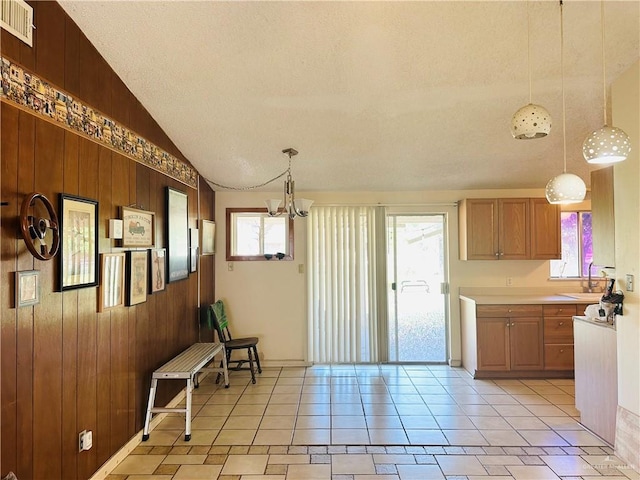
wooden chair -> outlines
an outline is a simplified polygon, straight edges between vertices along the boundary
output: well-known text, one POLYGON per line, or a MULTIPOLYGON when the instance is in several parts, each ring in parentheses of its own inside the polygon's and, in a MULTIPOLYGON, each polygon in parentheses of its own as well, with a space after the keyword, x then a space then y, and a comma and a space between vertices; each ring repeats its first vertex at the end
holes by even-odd
MULTIPOLYGON (((228 321, 224 309, 223 301, 219 300, 209 307, 209 315, 210 325, 216 332, 220 343, 224 343, 226 354, 226 359, 229 371, 249 370, 251 373, 252 384, 256 384, 255 371, 257 366, 258 373, 262 373, 257 347, 258 337, 234 338, 232 337, 228 327, 228 321), (234 350, 247 350, 247 359, 240 359, 232 360, 231 355, 234 350), (250 364, 247 368, 241 366, 246 363, 250 364), (235 367, 230 366, 235 363, 235 367)), ((220 373, 215 381, 218 383, 220 379, 220 373)))

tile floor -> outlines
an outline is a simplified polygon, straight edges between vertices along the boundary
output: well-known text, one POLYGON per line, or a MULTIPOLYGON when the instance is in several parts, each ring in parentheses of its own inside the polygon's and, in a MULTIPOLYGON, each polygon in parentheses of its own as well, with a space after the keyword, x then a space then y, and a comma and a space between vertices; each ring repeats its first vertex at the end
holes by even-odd
POLYGON ((171 414, 108 476, 108 480, 194 479, 243 480, 379 480, 482 479, 486 478, 523 480, 609 478, 640 480, 640 476, 614 456, 611 448, 579 425, 575 408, 573 380, 474 380, 464 370, 438 365, 322 365, 306 368, 283 368, 265 369, 254 386, 243 372, 231 372, 231 388, 225 389, 214 384, 215 376, 204 378, 193 396, 192 441, 184 442, 184 415, 171 414))

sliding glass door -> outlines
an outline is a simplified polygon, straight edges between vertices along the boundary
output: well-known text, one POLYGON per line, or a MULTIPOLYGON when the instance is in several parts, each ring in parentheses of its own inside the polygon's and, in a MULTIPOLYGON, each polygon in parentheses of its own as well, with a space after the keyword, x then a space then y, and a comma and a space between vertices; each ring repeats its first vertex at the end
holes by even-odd
POLYGON ((445 216, 441 214, 417 215, 392 215, 387 216, 387 275, 389 288, 388 295, 388 328, 389 362, 445 362, 447 358, 447 314, 445 294, 447 290, 445 262, 445 216))

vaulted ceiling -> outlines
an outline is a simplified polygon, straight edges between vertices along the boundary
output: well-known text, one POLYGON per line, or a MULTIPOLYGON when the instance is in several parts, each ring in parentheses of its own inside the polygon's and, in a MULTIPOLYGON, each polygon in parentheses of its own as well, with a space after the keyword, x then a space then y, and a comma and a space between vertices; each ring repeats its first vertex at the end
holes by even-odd
MULTIPOLYGON (((530 32, 527 36, 527 1, 324 2, 214 1, 64 1, 60 3, 132 91, 191 162, 209 180, 239 187, 260 184, 287 169, 287 159, 280 150, 292 146, 301 152, 292 162, 298 191, 376 191, 495 188, 541 188, 562 169, 563 149, 559 3, 552 1, 529 2, 530 32), (528 39, 530 55, 533 103, 544 105, 554 118, 550 136, 534 140, 513 140, 510 131, 511 116, 529 101, 528 39)), ((593 130, 603 126, 603 91, 601 2, 569 0, 564 3, 567 169, 589 182, 589 169, 582 156, 582 141, 593 130)), ((605 1, 606 75, 607 85, 639 58, 640 30, 640 1, 605 1)), ((280 190, 281 181, 263 189, 280 190)))

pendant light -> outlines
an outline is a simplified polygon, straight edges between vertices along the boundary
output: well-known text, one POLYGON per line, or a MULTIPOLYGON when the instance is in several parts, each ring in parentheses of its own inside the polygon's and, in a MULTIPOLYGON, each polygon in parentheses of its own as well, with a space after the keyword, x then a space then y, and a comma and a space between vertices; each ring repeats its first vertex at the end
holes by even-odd
POLYGON ((551 131, 551 117, 547 110, 543 107, 532 103, 532 83, 530 45, 530 26, 529 1, 527 1, 527 44, 528 60, 529 82, 529 103, 520 109, 513 115, 511 123, 511 132, 514 138, 519 139, 532 139, 545 137, 551 131))
POLYGON ((564 76, 564 40, 563 17, 563 5, 562 0, 560 0, 561 42, 560 50, 561 54, 562 103, 563 150, 563 173, 553 178, 547 183, 545 191, 546 197, 550 204, 569 204, 582 202, 586 194, 586 186, 583 180, 575 174, 567 173, 566 169, 566 124, 565 101, 564 76))
POLYGON ((586 161, 591 164, 607 164, 620 162, 626 160, 631 150, 631 144, 628 136, 624 131, 616 127, 609 126, 607 123, 607 99, 606 76, 605 43, 604 2, 605 1, 601 0, 601 20, 603 79, 603 98, 604 126, 598 130, 591 133, 585 140, 583 144, 583 154, 586 161))

